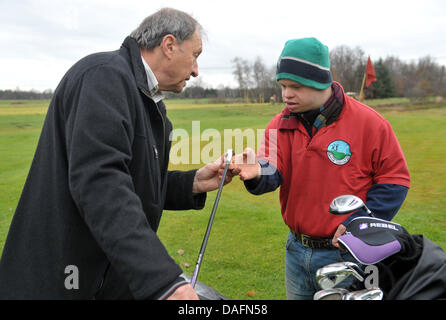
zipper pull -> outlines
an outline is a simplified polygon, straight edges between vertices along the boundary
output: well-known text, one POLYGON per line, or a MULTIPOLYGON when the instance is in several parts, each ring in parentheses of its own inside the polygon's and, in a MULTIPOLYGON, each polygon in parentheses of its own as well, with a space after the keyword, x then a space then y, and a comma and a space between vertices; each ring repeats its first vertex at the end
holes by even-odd
POLYGON ((157 160, 158 160, 159 155, 158 157, 158 151, 155 145, 153 145, 153 149, 156 161, 157 160))

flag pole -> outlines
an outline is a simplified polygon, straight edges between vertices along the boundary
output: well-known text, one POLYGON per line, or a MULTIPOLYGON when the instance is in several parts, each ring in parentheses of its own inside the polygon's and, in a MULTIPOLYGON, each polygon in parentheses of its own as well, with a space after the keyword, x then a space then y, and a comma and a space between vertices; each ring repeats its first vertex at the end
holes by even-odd
POLYGON ((366 77, 366 72, 365 70, 364 74, 361 87, 359 97, 359 101, 363 101, 364 99, 363 94, 364 96, 364 88, 366 77))
MULTIPOLYGON (((359 97, 359 101, 363 101, 364 99, 364 87, 366 79, 367 73, 367 65, 366 63, 366 67, 364 71, 364 74, 361 86, 359 97)), ((370 56, 367 58, 370 59, 370 56)))

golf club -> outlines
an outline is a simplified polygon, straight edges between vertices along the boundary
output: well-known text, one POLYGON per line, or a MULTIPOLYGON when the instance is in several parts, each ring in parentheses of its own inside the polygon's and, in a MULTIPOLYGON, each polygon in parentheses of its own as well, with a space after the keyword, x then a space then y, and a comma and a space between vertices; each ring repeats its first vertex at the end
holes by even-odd
POLYGON ((323 267, 317 270, 316 275, 316 279, 319 285, 323 289, 330 289, 334 287, 352 275, 360 281, 363 282, 365 277, 363 272, 360 267, 356 264, 352 262, 336 262, 323 267))
POLYGON ((383 300, 383 292, 381 289, 377 288, 371 288, 367 289, 350 292, 344 295, 343 300, 383 300))
POLYGON ((204 238, 202 244, 198 257, 196 265, 191 279, 191 283, 192 287, 195 287, 198 275, 201 265, 203 257, 206 247, 214 218, 224 184, 226 175, 230 164, 231 163, 233 154, 234 154, 232 149, 228 149, 225 158, 225 166, 224 170, 218 191, 213 207, 204 238))
POLYGON ((329 212, 336 215, 344 215, 358 210, 364 208, 369 216, 373 217, 372 213, 367 207, 363 201, 359 197, 352 195, 342 195, 335 198, 331 203, 329 208, 329 212))
POLYGON ((313 300, 343 300, 344 296, 350 292, 347 289, 343 288, 329 288, 331 289, 327 289, 321 290, 319 291, 314 294, 313 300))

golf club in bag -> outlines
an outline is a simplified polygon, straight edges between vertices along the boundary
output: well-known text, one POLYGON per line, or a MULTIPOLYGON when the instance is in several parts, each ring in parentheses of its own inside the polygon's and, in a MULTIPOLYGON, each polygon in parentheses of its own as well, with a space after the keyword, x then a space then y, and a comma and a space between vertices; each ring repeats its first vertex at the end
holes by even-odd
POLYGON ((353 195, 345 195, 335 198, 329 208, 330 213, 338 215, 350 213, 363 208, 370 217, 359 217, 352 220, 347 226, 345 235, 339 237, 338 241, 343 248, 349 251, 360 265, 375 265, 378 270, 379 287, 366 288, 364 279, 367 275, 362 274, 355 268, 360 266, 350 262, 335 263, 319 269, 317 273, 317 280, 322 289, 314 295, 314 300, 329 300, 419 300, 446 299, 446 255, 443 249, 422 235, 410 235, 405 228, 396 223, 374 217, 372 212, 367 208, 361 199, 353 195), (347 274, 355 277, 353 283, 347 288, 333 288, 341 281, 346 278, 347 274), (358 273, 361 277, 356 276, 358 273))
POLYGON ((210 287, 200 282, 197 282, 199 272, 203 259, 204 254, 207 244, 212 226, 215 215, 221 195, 228 169, 231 162, 234 154, 232 149, 228 149, 227 153, 225 155, 224 159, 225 165, 221 180, 217 194, 210 217, 207 228, 201 247, 193 274, 191 278, 186 275, 182 275, 192 286, 196 290, 197 294, 201 300, 230 300, 225 297, 210 287))

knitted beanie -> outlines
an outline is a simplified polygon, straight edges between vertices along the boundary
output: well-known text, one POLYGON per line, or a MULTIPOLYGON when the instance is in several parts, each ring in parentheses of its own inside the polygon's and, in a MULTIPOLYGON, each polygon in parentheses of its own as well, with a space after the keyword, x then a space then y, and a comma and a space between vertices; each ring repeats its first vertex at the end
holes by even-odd
POLYGON ((303 38, 290 40, 286 42, 277 64, 276 80, 287 79, 297 82, 303 85, 317 89, 327 89, 332 83, 332 77, 330 69, 329 52, 327 47, 315 38, 303 38))

